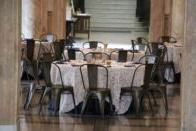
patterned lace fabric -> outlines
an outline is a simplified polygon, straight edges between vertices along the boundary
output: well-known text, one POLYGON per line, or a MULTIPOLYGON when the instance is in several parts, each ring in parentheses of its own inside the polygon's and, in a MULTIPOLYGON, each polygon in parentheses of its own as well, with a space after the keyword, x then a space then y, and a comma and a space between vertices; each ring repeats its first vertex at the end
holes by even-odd
MULTIPOLYGON (((123 96, 120 102, 120 93, 121 87, 128 87, 130 86, 133 75, 133 73, 137 65, 129 67, 125 67, 124 65, 120 64, 116 64, 109 67, 108 68, 108 86, 111 90, 112 96, 112 100, 115 107, 115 110, 117 114, 121 114, 125 113, 128 109, 131 103, 131 96, 123 96)), ((85 91, 83 87, 79 66, 72 66, 72 65, 68 63, 66 64, 58 64, 61 70, 63 79, 64 85, 69 85, 73 86, 76 103, 77 105, 83 101, 85 93, 85 91)), ((60 107, 60 113, 68 112, 74 108, 73 101, 71 96, 67 94, 62 94, 61 98, 60 107)), ((61 84, 59 72, 57 68, 57 67, 52 64, 51 71, 51 80, 53 84, 61 84)), ((136 86, 140 86, 143 84, 143 80, 144 72, 145 68, 143 66, 137 73, 135 77, 134 84, 132 85, 136 86)), ((105 79, 104 79, 98 75, 98 86, 102 86, 105 81, 105 79)), ((103 71, 99 69, 99 74, 103 73, 103 71)), ((86 78, 85 83, 87 80, 86 78)))

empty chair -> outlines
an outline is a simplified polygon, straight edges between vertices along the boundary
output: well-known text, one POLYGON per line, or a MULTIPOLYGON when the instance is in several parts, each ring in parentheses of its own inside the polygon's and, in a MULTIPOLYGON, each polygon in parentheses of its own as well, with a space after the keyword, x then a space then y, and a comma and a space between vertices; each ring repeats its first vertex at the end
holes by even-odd
MULTIPOLYGON (((151 43, 152 49, 152 53, 160 58, 160 69, 162 73, 162 77, 168 79, 172 76, 170 75, 174 75, 175 74, 175 70, 174 63, 173 61, 168 61, 168 57, 167 48, 162 42, 153 42, 151 43), (168 75, 169 76, 165 77, 165 73, 167 69, 169 70, 168 75)), ((175 82, 175 76, 173 79, 173 82, 175 82)))
MULTIPOLYGON (((25 99, 24 109, 29 109, 29 107, 32 101, 34 94, 36 90, 36 88, 41 88, 40 83, 39 85, 38 74, 37 61, 33 61, 33 62, 28 63, 28 68, 30 69, 25 69, 25 70, 29 71, 26 73, 31 75, 31 78, 27 77, 27 80, 22 80, 21 82, 21 86, 25 88, 26 90, 27 88, 27 95, 25 99)), ((26 61, 25 64, 27 64, 26 61)))
POLYGON ((85 109, 87 105, 88 100, 94 98, 98 98, 100 106, 100 109, 102 117, 104 117, 105 106, 105 101, 106 97, 109 97, 110 103, 110 110, 113 111, 111 93, 110 89, 108 87, 108 71, 106 67, 101 65, 93 64, 85 64, 80 66, 80 71, 82 79, 84 90, 85 88, 85 96, 81 112, 81 115, 84 114, 85 109))
POLYGON ((82 58, 80 59, 85 59, 84 54, 81 50, 74 48, 67 48, 67 52, 68 58, 65 59, 70 60, 76 60, 76 53, 81 53, 79 54, 82 58))
POLYGON ((105 48, 104 47, 105 44, 103 42, 97 41, 87 41, 89 42, 84 42, 83 44, 83 48, 92 48, 90 49, 95 48, 99 48, 97 47, 101 48, 105 48))
POLYGON ((152 91, 158 91, 161 95, 163 97, 163 101, 166 109, 167 111, 167 100, 165 92, 165 86, 164 86, 160 83, 153 83, 152 85, 152 78, 154 74, 155 69, 157 65, 159 62, 159 58, 153 55, 145 55, 139 60, 141 61, 145 61, 145 64, 141 64, 137 66, 134 72, 130 87, 123 87, 121 88, 120 99, 125 93, 129 93, 132 95, 133 99, 133 101, 136 113, 138 114, 141 108, 141 105, 145 96, 147 96, 152 112, 153 110, 151 99, 151 95, 152 91), (134 81, 135 81, 135 77, 137 74, 139 69, 143 67, 144 68, 145 68, 144 80, 144 84, 142 86, 138 87, 133 85, 134 81), (141 60, 144 59, 146 60, 141 60))
POLYGON ((127 50, 118 50, 116 51, 112 51, 110 54, 110 59, 113 59, 111 60, 116 59, 115 57, 117 57, 117 60, 119 62, 125 62, 129 59, 127 58, 130 57, 130 61, 132 61, 134 57, 134 52, 131 52, 127 50), (129 56, 127 55, 131 55, 131 57, 129 56))
POLYGON ((40 44, 38 55, 37 59, 32 61, 30 65, 31 65, 30 68, 31 66, 30 72, 32 75, 33 79, 29 89, 28 90, 27 98, 24 106, 27 110, 28 109, 32 101, 34 95, 37 90, 43 90, 43 86, 44 86, 41 79, 40 80, 41 69, 40 64, 41 62, 46 60, 51 61, 55 60, 54 59, 54 54, 49 51, 44 45, 40 44))
POLYGON ((86 53, 84 56, 86 61, 99 60, 106 61, 104 60, 109 60, 110 58, 110 57, 107 53, 101 52, 88 52, 90 53, 86 53))
POLYGON ((74 96, 73 87, 71 86, 66 86, 64 85, 61 71, 58 65, 59 64, 53 63, 51 62, 53 61, 42 61, 41 63, 44 76, 44 79, 46 84, 44 92, 42 95, 40 102, 40 108, 39 112, 43 111, 42 110, 43 103, 46 96, 47 95, 49 95, 50 101, 51 104, 49 108, 52 108, 56 114, 59 110, 60 102, 60 97, 62 93, 64 93, 71 94, 72 96, 73 101, 75 109, 76 112, 75 96, 74 98, 74 96), (50 78, 50 74, 51 64, 53 64, 58 68, 61 81, 61 84, 57 85, 53 85, 50 78))
MULTIPOLYGON (((22 58, 21 67, 22 65, 21 70, 22 68, 21 72, 21 76, 22 78, 22 73, 24 73, 24 71, 27 75, 27 80, 22 80, 21 82, 21 86, 24 88, 22 89, 27 89, 27 95, 25 99, 24 108, 24 109, 28 109, 29 107, 29 105, 31 101, 32 97, 31 93, 33 88, 34 88, 36 81, 36 60, 34 60, 34 56, 35 40, 33 39, 26 39, 26 44, 27 42, 26 46, 26 57, 22 58), (30 80, 29 74, 32 78, 30 80)), ((23 50, 23 54, 24 52, 25 50, 23 50)))
POLYGON ((160 42, 164 42, 173 43, 177 43, 177 41, 175 37, 171 36, 161 36, 160 38, 160 42))
POLYGON ((165 108, 165 113, 167 116, 168 110, 167 94, 166 91, 166 84, 163 83, 162 66, 162 61, 161 57, 164 56, 165 52, 163 51, 165 50, 163 46, 161 49, 161 51, 159 51, 159 56, 151 57, 151 55, 147 55, 140 58, 140 61, 144 61, 142 59, 148 60, 148 63, 152 63, 150 62, 154 61, 154 66, 152 71, 151 74, 149 87, 144 90, 146 93, 150 93, 150 96, 151 94, 155 105, 157 105, 157 104, 154 93, 159 93, 160 97, 161 96, 163 103, 163 104, 165 108))
POLYGON ((151 49, 149 41, 145 38, 143 37, 138 37, 137 39, 137 43, 141 45, 143 45, 144 49, 146 53, 147 54, 151 54, 151 49))

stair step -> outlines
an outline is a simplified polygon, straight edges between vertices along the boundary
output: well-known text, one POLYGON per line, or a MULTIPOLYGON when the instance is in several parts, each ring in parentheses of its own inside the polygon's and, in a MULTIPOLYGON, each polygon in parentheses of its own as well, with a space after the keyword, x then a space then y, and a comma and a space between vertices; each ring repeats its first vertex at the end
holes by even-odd
POLYGON ((91 23, 91 27, 116 27, 121 28, 119 27, 126 28, 130 28, 137 27, 137 28, 141 27, 142 29, 142 24, 140 23, 131 23, 133 24, 129 23, 122 23, 124 24, 120 23, 105 23, 93 22, 95 23, 91 23))
POLYGON ((109 12, 105 13, 107 12, 89 12, 87 13, 91 14, 92 18, 93 16, 100 17, 107 17, 105 16, 110 17, 111 16, 117 18, 121 18, 126 17, 127 18, 135 16, 135 13, 129 14, 121 12, 115 12, 117 13, 109 12))
POLYGON ((85 5, 87 5, 86 7, 91 7, 89 6, 88 5, 98 6, 96 5, 104 5, 102 6, 111 5, 132 5, 136 6, 136 1, 123 1, 117 0, 119 1, 106 1, 108 0, 97 2, 93 0, 89 0, 91 1, 86 1, 85 5))
POLYGON ((120 19, 118 18, 102 18, 92 17, 91 22, 99 22, 99 23, 103 22, 107 22, 108 23, 109 22, 114 23, 112 22, 121 23, 136 23, 139 21, 135 18, 131 18, 133 19, 129 18, 120 19))
MULTIPOLYGON (((119 19, 119 15, 117 18, 116 15, 111 15, 109 16, 105 14, 97 14, 95 15, 91 15, 91 22, 93 18, 94 19, 119 19)), ((122 14, 121 19, 132 20, 137 20, 137 17, 136 19, 135 15, 130 16, 128 15, 123 15, 122 14)))
POLYGON ((139 22, 137 18, 136 17, 136 1, 138 0, 86 0, 85 6, 86 8, 86 13, 87 11, 90 15, 91 13, 91 30, 98 31, 134 31, 139 31, 146 32, 148 29, 148 27, 144 27, 142 22, 139 22))
POLYGON ((136 9, 114 9, 116 10, 112 9, 87 9, 87 12, 91 12, 92 14, 103 13, 107 13, 105 14, 110 13, 111 14, 112 13, 116 14, 116 13, 120 14, 119 13, 125 14, 134 15, 136 11, 134 10, 136 9))
POLYGON ((111 9, 115 10, 120 9, 129 9, 127 10, 132 9, 136 9, 136 6, 134 5, 121 5, 115 6, 115 7, 114 9, 114 5, 110 5, 106 4, 108 5, 98 4, 100 5, 92 6, 88 6, 87 5, 86 10, 91 9, 111 9))
POLYGON ((103 32, 101 31, 108 32, 148 32, 148 28, 112 28, 106 27, 108 28, 104 27, 105 28, 101 27, 93 27, 92 29, 91 27, 91 31, 99 31, 103 32))

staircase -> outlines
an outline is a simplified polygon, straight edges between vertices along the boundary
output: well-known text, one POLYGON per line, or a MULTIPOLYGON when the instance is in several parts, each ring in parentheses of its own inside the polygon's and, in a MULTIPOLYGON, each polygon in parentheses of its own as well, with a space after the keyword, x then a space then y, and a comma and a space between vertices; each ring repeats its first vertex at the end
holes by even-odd
POLYGON ((130 32, 146 32, 148 31, 148 27, 142 22, 139 22, 137 18, 135 17, 136 11, 136 0, 85 0, 85 4, 86 12, 90 14, 91 14, 91 31, 111 31, 130 32))

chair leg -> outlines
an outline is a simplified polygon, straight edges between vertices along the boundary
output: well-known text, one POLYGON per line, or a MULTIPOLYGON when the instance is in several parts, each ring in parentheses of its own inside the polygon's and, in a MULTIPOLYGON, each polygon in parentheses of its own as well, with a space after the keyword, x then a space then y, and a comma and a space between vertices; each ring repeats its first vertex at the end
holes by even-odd
POLYGON ((172 63, 170 68, 169 75, 170 76, 171 76, 171 72, 173 72, 174 76, 174 84, 176 80, 175 79, 175 68, 173 63, 172 63))
POLYGON ((167 98, 166 87, 164 85, 162 88, 162 97, 165 107, 166 115, 168 112, 168 102, 167 98))
POLYGON ((109 94, 109 98, 110 108, 111 114, 114 114, 113 105, 112 99, 111 92, 109 94))
POLYGON ((138 92, 134 92, 132 96, 133 96, 133 99, 136 113, 138 115, 140 110, 142 99, 142 98, 138 92))
POLYGON ((153 113, 154 113, 151 101, 150 96, 150 92, 148 92, 147 95, 149 102, 150 108, 152 112, 153 113))
POLYGON ((151 94, 153 101, 154 105, 157 106, 158 105, 156 99, 154 95, 154 92, 149 93, 151 94))
POLYGON ((165 103, 166 115, 168 113, 169 107, 168 109, 168 104, 167 95, 163 95, 165 96, 165 103))
POLYGON ((73 101, 74 107, 74 111, 76 115, 78 113, 75 101, 75 97, 73 92, 71 92, 73 101))
POLYGON ((40 101, 40 105, 39 114, 42 110, 43 102, 45 97, 50 89, 49 87, 45 87, 44 93, 42 95, 40 101))
POLYGON ((102 118, 104 118, 104 112, 105 108, 104 110, 105 102, 105 95, 101 94, 100 106, 100 110, 102 118))
POLYGON ((83 115, 88 101, 88 99, 90 95, 91 94, 87 93, 84 100, 81 111, 81 113, 79 114, 83 115))
POLYGON ((29 109, 29 107, 31 103, 35 90, 35 83, 31 83, 31 84, 28 90, 28 93, 25 104, 25 109, 29 109))

